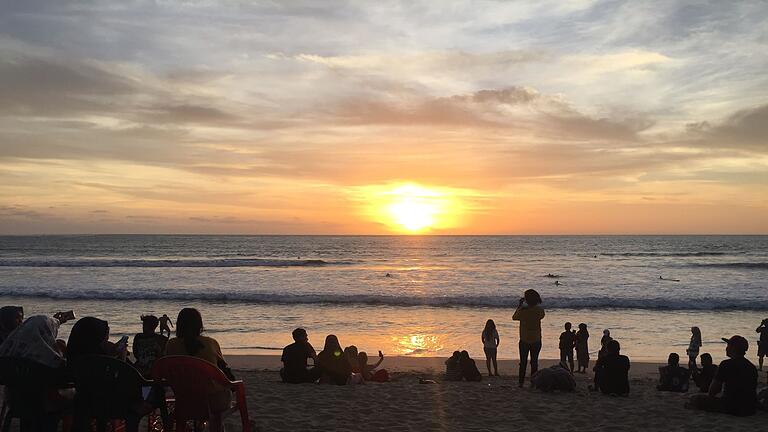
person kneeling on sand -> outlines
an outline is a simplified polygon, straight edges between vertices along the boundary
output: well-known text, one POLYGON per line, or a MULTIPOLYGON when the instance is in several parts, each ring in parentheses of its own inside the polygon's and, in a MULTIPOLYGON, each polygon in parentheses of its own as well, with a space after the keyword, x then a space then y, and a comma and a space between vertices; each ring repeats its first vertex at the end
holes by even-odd
POLYGON ((467 351, 461 351, 459 359, 459 364, 461 371, 462 378, 467 381, 479 382, 483 378, 477 367, 475 361, 471 359, 467 351))
POLYGON ((656 389, 660 391, 681 392, 687 392, 689 387, 689 381, 690 373, 688 369, 679 366, 679 355, 676 353, 670 353, 667 366, 661 367, 659 369, 660 379, 656 389))
POLYGON ((711 384, 707 395, 698 394, 691 397, 686 407, 713 412, 721 412, 739 416, 747 416, 755 414, 757 402, 756 392, 757 382, 757 368, 744 356, 748 350, 748 341, 741 336, 736 335, 728 339, 723 338, 727 342, 726 355, 730 358, 721 362, 714 379, 711 384), (722 390, 723 395, 718 397, 722 390))
POLYGON ((534 374, 531 379, 532 386, 545 392, 560 391, 573 392, 576 388, 576 383, 572 373, 565 362, 561 362, 548 368, 541 369, 534 374))
POLYGON ((461 353, 458 351, 454 351, 451 357, 445 361, 446 368, 445 375, 445 381, 462 381, 462 374, 460 365, 459 361, 461 353))
POLYGON ((379 358, 378 362, 374 365, 368 365, 368 357, 367 353, 363 351, 358 354, 358 363, 361 369, 361 373, 365 381, 380 382, 385 382, 389 381, 389 375, 386 369, 375 370, 384 361, 384 354, 380 351, 378 352, 379 358))
POLYGON ((695 368, 691 370, 693 380, 699 389, 699 392, 708 393, 710 385, 717 373, 718 367, 713 364, 712 356, 708 353, 703 353, 700 357, 702 369, 695 368))
POLYGON ((352 373, 352 368, 342 349, 338 339, 335 335, 328 335, 325 340, 325 344, 323 350, 317 355, 317 364, 321 371, 320 383, 326 383, 340 385, 346 385, 352 373))
POLYGON ((320 377, 321 370, 315 366, 308 370, 307 359, 311 357, 316 364, 317 362, 317 355, 315 350, 309 342, 306 330, 302 328, 296 328, 292 333, 294 342, 283 349, 281 360, 284 366, 280 371, 280 375, 283 382, 288 383, 311 383, 317 381, 320 377))
POLYGON ((630 390, 629 386, 628 373, 630 366, 630 362, 628 357, 620 354, 620 345, 618 341, 611 339, 605 346, 605 353, 597 362, 593 370, 595 374, 593 391, 600 390, 603 394, 618 395, 628 395, 630 390))

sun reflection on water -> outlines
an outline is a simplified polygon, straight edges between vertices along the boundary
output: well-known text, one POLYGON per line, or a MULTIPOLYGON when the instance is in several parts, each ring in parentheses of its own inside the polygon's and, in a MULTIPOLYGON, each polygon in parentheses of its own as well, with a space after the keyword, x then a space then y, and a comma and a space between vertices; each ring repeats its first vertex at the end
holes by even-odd
POLYGON ((416 333, 407 335, 392 337, 393 343, 399 354, 404 355, 423 356, 441 352, 444 348, 441 336, 427 334, 416 333))

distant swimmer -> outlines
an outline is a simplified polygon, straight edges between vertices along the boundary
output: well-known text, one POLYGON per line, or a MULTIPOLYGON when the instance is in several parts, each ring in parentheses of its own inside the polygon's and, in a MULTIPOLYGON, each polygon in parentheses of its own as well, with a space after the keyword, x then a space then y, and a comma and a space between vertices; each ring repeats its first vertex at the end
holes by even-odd
POLYGON ((598 258, 598 256, 596 255, 593 256, 594 258, 598 258))
POLYGON ((560 283, 557 279, 554 284, 557 286, 560 286, 564 284, 560 283))
POLYGON ((562 276, 556 274, 548 273, 548 274, 543 277, 553 278, 557 278, 562 276))
POLYGON ((677 282, 681 282, 680 281, 679 279, 674 279, 664 278, 663 276, 659 276, 660 281, 661 280, 677 282))
POLYGON ((390 273, 386 273, 385 277, 387 277, 391 278, 392 276, 390 273))

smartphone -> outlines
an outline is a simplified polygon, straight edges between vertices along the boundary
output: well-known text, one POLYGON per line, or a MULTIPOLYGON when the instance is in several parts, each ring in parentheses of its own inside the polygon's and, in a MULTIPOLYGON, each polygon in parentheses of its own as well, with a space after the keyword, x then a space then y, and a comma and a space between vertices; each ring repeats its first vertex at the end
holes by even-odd
POLYGON ((116 347, 118 351, 123 351, 128 348, 127 347, 129 337, 127 335, 122 337, 121 337, 119 341, 116 343, 116 347))
POLYGON ((76 319, 76 316, 73 310, 71 310, 64 312, 60 312, 60 316, 66 321, 70 321, 76 319))

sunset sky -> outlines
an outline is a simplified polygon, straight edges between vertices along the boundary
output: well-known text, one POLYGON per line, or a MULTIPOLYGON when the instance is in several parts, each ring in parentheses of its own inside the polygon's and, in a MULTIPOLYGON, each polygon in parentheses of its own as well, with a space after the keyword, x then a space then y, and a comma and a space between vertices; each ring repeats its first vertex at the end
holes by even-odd
POLYGON ((768 8, 764 1, 484 1, 346 1, 115 1, 0 1, 0 234, 53 233, 190 233, 379 234, 403 232, 390 210, 422 204, 399 203, 401 190, 427 191, 429 221, 411 221, 420 232, 454 234, 768 233, 768 8))

